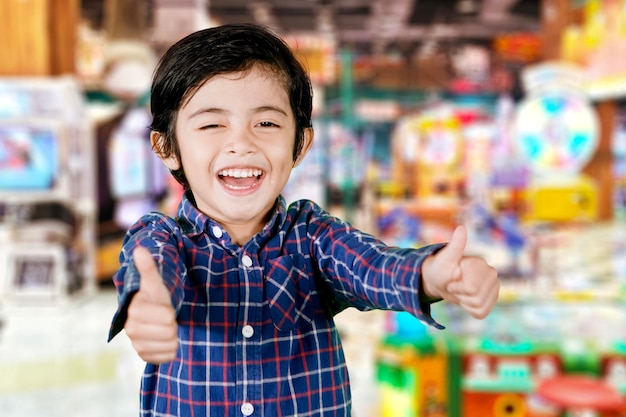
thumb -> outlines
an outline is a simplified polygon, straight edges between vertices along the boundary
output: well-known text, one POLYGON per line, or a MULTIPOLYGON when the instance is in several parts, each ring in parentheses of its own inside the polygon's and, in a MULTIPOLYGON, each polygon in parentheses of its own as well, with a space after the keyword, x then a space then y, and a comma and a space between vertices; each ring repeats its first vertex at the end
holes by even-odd
POLYGON ((152 256, 147 248, 139 246, 133 252, 133 257, 136 268, 140 276, 140 292, 148 297, 152 302, 167 304, 171 304, 171 300, 169 292, 163 281, 162 277, 152 256))
POLYGON ((454 231, 447 245, 437 253, 437 259, 442 265, 446 264, 451 266, 455 266, 459 264, 463 258, 467 241, 467 231, 464 225, 458 225, 454 231))

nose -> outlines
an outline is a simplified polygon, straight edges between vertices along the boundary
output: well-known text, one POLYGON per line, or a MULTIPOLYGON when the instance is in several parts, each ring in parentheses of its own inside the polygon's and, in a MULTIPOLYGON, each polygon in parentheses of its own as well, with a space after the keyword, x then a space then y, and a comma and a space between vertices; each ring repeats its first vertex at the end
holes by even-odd
POLYGON ((231 133, 232 133, 227 140, 226 149, 228 153, 233 154, 244 155, 254 153, 257 149, 253 134, 248 129, 244 128, 234 128, 231 133))

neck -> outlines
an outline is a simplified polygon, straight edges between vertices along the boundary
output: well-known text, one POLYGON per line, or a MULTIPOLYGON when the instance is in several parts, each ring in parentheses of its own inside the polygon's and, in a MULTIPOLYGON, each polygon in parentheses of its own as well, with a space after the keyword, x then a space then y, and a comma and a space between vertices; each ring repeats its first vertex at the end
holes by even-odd
POLYGON ((224 225, 232 241, 237 245, 242 246, 250 240, 256 234, 262 230, 263 225, 253 225, 248 224, 244 225, 224 225))

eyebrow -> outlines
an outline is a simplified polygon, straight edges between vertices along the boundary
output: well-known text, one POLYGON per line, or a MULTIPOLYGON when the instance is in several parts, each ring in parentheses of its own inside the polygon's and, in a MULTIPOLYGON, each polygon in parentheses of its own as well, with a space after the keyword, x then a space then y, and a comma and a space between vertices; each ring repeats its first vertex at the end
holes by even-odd
POLYGON ((272 111, 280 113, 286 116, 288 115, 286 111, 279 107, 269 105, 267 106, 261 106, 253 109, 255 113, 257 113, 267 111, 272 111))
POLYGON ((201 108, 195 111, 191 114, 190 114, 188 118, 190 119, 205 113, 216 113, 221 114, 228 113, 225 109, 212 107, 210 108, 201 108))
MULTIPOLYGON (((202 114, 208 113, 225 114, 230 112, 226 109, 215 107, 209 107, 207 108, 201 108, 189 115, 189 119, 190 119, 202 114)), ((285 115, 283 116, 288 116, 288 113, 284 110, 282 108, 270 105, 266 105, 264 106, 260 106, 252 109, 253 113, 258 113, 267 111, 271 111, 279 113, 285 115)))

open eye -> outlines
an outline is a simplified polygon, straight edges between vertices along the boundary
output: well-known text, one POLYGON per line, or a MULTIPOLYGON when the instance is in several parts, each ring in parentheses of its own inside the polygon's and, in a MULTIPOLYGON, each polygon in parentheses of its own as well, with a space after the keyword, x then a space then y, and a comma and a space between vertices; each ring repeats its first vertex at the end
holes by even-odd
POLYGON ((258 126, 263 127, 277 127, 280 126, 275 123, 270 121, 263 121, 258 123, 258 126))

